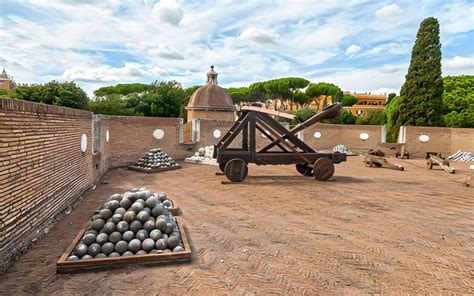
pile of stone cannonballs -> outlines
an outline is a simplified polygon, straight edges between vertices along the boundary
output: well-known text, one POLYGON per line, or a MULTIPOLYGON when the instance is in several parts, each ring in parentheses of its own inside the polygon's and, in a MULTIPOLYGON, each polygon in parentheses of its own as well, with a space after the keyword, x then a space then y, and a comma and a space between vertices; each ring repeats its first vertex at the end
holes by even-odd
POLYGON ((134 166, 146 169, 162 168, 166 168, 175 166, 179 165, 170 157, 166 153, 162 152, 160 148, 154 148, 156 149, 152 149, 145 155, 136 162, 134 166))
POLYGON ((212 144, 211 146, 207 146, 202 148, 199 148, 198 152, 195 153, 195 155, 185 159, 185 162, 196 163, 204 162, 205 161, 209 161, 213 159, 214 147, 212 144))
POLYGON ((168 210, 172 205, 165 192, 154 193, 144 188, 130 190, 122 194, 114 194, 103 204, 99 213, 94 216, 87 230, 67 260, 75 260, 153 254, 160 253, 182 252, 184 249, 179 230, 175 219, 168 210))

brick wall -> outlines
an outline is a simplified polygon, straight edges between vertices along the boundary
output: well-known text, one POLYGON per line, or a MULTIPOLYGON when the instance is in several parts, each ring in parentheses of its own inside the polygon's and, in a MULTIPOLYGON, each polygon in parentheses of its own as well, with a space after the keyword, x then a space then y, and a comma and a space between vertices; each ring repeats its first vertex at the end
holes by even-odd
POLYGON ((106 171, 106 154, 101 157, 100 169, 96 170, 93 165, 92 144, 92 113, 84 111, 15 100, 0 98, 0 271, 4 269, 20 254, 27 248, 32 240, 39 236, 55 222, 55 217, 66 209, 106 171), (81 134, 86 134, 88 145, 85 154, 80 150, 81 134))

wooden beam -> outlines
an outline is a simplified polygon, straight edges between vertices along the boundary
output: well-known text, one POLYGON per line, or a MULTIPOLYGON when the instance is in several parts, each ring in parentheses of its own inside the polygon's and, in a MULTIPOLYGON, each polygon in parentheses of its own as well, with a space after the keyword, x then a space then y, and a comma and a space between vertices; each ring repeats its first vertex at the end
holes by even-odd
POLYGON ((267 114, 284 118, 289 119, 294 119, 297 117, 294 115, 278 111, 271 110, 269 109, 251 106, 244 106, 240 108, 243 111, 253 111, 267 114))

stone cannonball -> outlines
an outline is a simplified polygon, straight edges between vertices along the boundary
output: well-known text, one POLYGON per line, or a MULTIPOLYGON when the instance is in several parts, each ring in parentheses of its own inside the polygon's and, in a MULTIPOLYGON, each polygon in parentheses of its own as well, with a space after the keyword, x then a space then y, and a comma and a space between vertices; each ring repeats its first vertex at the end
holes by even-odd
POLYGON ((116 230, 122 233, 126 232, 129 228, 129 226, 128 222, 124 221, 121 221, 117 223, 116 230))
POLYGON ((141 249, 142 245, 141 241, 138 239, 134 239, 128 243, 128 250, 134 253, 138 252, 141 249))
POLYGON ((150 232, 150 238, 156 241, 157 240, 161 238, 162 234, 160 230, 159 229, 155 229, 150 232))
POLYGON ((141 211, 137 214, 136 219, 142 223, 144 223, 148 221, 150 217, 148 213, 144 211, 141 211))
POLYGON ((165 232, 167 224, 167 222, 163 219, 158 219, 155 224, 157 230, 158 228, 162 233, 165 232))
POLYGON ((118 207, 119 209, 120 205, 119 201, 115 200, 111 200, 113 201, 106 202, 103 207, 103 209, 110 209, 113 213, 118 207))
POLYGON ((138 213, 143 210, 144 206, 139 202, 135 202, 130 208, 130 210, 136 213, 138 213))
POLYGON ((136 217, 136 215, 134 211, 127 211, 124 215, 123 217, 124 221, 128 222, 129 223, 130 223, 134 221, 136 217))
POLYGON ((142 250, 139 251, 135 254, 138 255, 145 255, 148 253, 146 251, 142 250))
POLYGON ((135 254, 131 253, 133 252, 127 251, 123 254, 122 255, 123 257, 132 256, 135 254))
POLYGON ((155 248, 159 250, 163 250, 166 249, 167 245, 165 240, 164 239, 161 239, 157 240, 155 244, 155 248))
POLYGON ((107 255, 103 253, 100 253, 98 254, 93 258, 98 259, 103 258, 107 258, 107 255))
POLYGON ((141 241, 143 241, 149 237, 148 231, 147 231, 143 229, 139 230, 136 234, 135 237, 141 241))
POLYGON ((146 200, 145 204, 147 208, 148 207, 149 209, 153 209, 159 202, 158 198, 154 197, 155 196, 151 196, 146 200))
POLYGON ((73 254, 80 258, 84 256, 87 252, 88 250, 88 246, 83 243, 78 243, 80 244, 77 244, 74 250, 73 254))
POLYGON ((141 222, 136 220, 134 221, 130 224, 129 229, 135 233, 142 229, 143 227, 141 222))
POLYGON ((163 206, 167 208, 171 208, 172 206, 172 204, 170 200, 166 200, 162 202, 163 206))
POLYGON ((172 233, 174 229, 174 225, 173 224, 168 222, 166 225, 165 231, 164 232, 169 235, 170 234, 172 233))
POLYGON ((103 245, 102 244, 101 251, 101 252, 107 255, 109 255, 113 253, 114 249, 114 247, 115 247, 113 243, 109 242, 108 242, 103 245))
POLYGON ((115 244, 121 240, 122 240, 122 234, 120 232, 116 231, 114 232, 109 235, 109 241, 114 244, 115 244))
POLYGON ((107 242, 108 242, 108 234, 104 233, 100 233, 96 238, 96 242, 101 245, 107 242))
POLYGON ((85 255, 80 259, 83 260, 93 259, 93 257, 87 254, 85 255))
POLYGON ((174 236, 170 236, 167 240, 167 244, 168 248, 172 250, 173 249, 179 245, 180 241, 178 237, 174 236))
POLYGON ((117 253, 122 254, 123 254, 127 251, 128 247, 128 243, 127 242, 122 240, 123 241, 120 241, 116 244, 114 249, 117 253))
POLYGON ((93 257, 94 257, 98 254, 100 253, 101 249, 101 245, 97 243, 95 243, 91 244, 88 248, 88 254, 92 256, 93 257))
POLYGON ((155 223, 153 221, 149 220, 144 223, 143 228, 148 232, 150 232, 154 230, 155 228, 155 223))
POLYGON ((165 201, 168 197, 167 198, 167 193, 163 192, 160 192, 158 195, 158 199, 161 201, 165 201))
POLYGON ((113 222, 115 224, 120 223, 118 222, 122 221, 123 217, 123 215, 119 214, 114 214, 111 218, 110 217, 108 222, 113 222))
POLYGON ((105 225, 105 221, 104 220, 99 218, 99 219, 94 220, 91 224, 90 227, 90 229, 97 230, 95 231, 100 231, 103 227, 105 225))
POLYGON ((75 255, 72 255, 67 258, 68 261, 72 261, 79 260, 79 257, 75 255))
POLYGON ((142 242, 142 247, 144 251, 148 252, 155 248, 155 241, 149 237, 142 242))
POLYGON ((104 232, 102 233, 110 234, 115 231, 116 227, 115 223, 111 222, 107 222, 104 226, 102 230, 104 232))
POLYGON ((108 198, 110 199, 108 200, 114 200, 120 202, 122 199, 122 194, 114 194, 108 198))
POLYGON ((120 254, 116 252, 112 252, 109 256, 108 254, 108 257, 120 257, 120 254))
POLYGON ((86 231, 84 235, 90 234, 94 234, 96 237, 99 233, 99 232, 95 230, 89 229, 91 230, 86 231))
POLYGON ((173 250, 173 252, 180 252, 184 251, 184 248, 181 246, 176 246, 173 250))
POLYGON ((127 242, 130 242, 135 236, 134 232, 129 230, 129 231, 124 232, 122 236, 122 239, 127 242))
POLYGON ((93 234, 93 233, 89 233, 83 236, 85 237, 82 238, 82 242, 86 245, 88 246, 91 245, 91 244, 96 242, 96 235, 93 234))
POLYGON ((149 214, 147 215, 151 215, 151 209, 147 207, 144 207, 143 211, 147 213, 149 214))
POLYGON ((114 212, 114 214, 119 214, 123 216, 126 212, 126 209, 122 207, 117 208, 114 212))
POLYGON ((102 209, 99 211, 99 215, 103 218, 102 219, 106 220, 110 218, 110 216, 111 218, 113 213, 110 209, 106 208, 107 209, 102 209))
POLYGON ((133 204, 131 200, 127 198, 120 200, 120 206, 126 210, 128 210, 131 206, 133 204))
POLYGON ((159 216, 163 213, 163 205, 159 204, 157 204, 152 210, 152 214, 155 218, 159 216))

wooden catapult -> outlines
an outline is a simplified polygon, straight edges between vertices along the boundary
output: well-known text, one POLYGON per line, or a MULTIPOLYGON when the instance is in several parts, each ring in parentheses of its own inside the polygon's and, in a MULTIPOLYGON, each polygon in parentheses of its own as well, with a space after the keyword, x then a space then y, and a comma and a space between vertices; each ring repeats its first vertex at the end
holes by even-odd
POLYGON ((312 176, 319 180, 328 180, 334 173, 334 163, 346 162, 346 154, 332 151, 323 152, 314 150, 297 137, 297 133, 322 120, 334 118, 340 114, 343 107, 339 104, 334 104, 324 109, 306 121, 288 130, 272 117, 272 115, 291 119, 295 118, 294 115, 255 107, 245 107, 241 109, 240 117, 215 147, 214 154, 221 170, 231 182, 242 182, 248 175, 248 164, 253 163, 260 165, 284 165, 295 164, 298 172, 305 176, 312 176), (256 140, 257 130, 272 142, 261 149, 257 150, 256 140), (231 144, 240 134, 241 143, 239 148, 230 148, 231 144))
POLYGON ((450 166, 449 160, 442 157, 441 153, 435 152, 427 152, 426 157, 426 165, 429 170, 433 169, 433 166, 439 166, 445 171, 452 174, 455 174, 455 170, 454 168, 450 166))

